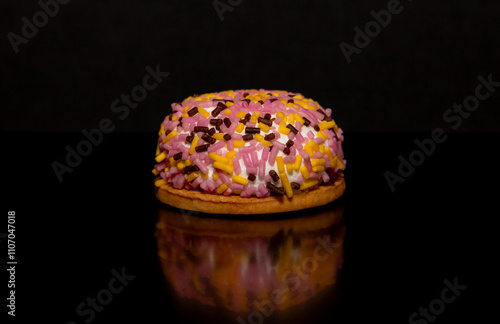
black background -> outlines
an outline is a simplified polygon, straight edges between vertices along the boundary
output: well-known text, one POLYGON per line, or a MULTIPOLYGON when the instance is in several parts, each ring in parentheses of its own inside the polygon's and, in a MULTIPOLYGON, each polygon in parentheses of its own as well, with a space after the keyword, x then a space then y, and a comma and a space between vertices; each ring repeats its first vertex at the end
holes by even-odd
MULTIPOLYGON (((124 267, 137 278, 91 323, 114 323, 128 320, 139 323, 173 323, 182 321, 162 283, 162 277, 157 261, 153 234, 157 207, 151 186, 151 173, 158 126, 173 103, 195 93, 244 88, 282 89, 300 92, 333 109, 333 117, 346 133, 347 187, 343 200, 347 230, 345 267, 339 301, 332 302, 324 322, 354 323, 363 321, 406 322, 411 314, 439 296, 444 280, 455 278, 469 288, 437 318, 436 323, 484 322, 495 305, 494 275, 489 273, 495 256, 495 231, 490 221, 496 218, 498 129, 500 95, 495 91, 456 131, 443 121, 443 112, 473 93, 480 75, 500 81, 498 5, 494 2, 402 1, 403 10, 348 64, 339 47, 340 42, 353 43, 355 26, 362 27, 371 20, 370 11, 384 9, 388 1, 298 1, 294 2, 244 1, 219 19, 211 1, 72 1, 66 4, 16 55, 7 37, 8 32, 21 33, 23 15, 29 18, 41 8, 35 1, 6 1, 0 10, 2 107, 0 123, 2 155, 3 211, 16 210, 17 278, 17 315, 13 322, 35 320, 55 323, 82 322, 74 308, 108 284, 112 270, 124 267), (74 147, 84 138, 80 131, 96 128, 102 118, 110 118, 116 127, 60 184, 50 165, 54 161, 64 162, 67 145, 74 147), (415 140, 429 138, 432 129, 443 128, 449 137, 392 192, 382 174, 387 171, 397 173, 399 154, 406 158, 416 149, 415 140), (157 66, 171 74, 122 122, 110 109, 111 102, 141 83, 147 66, 157 66)), ((2 298, 6 298, 8 288, 0 283, 2 298)), ((2 259, 7 248, 2 238, 2 259)))

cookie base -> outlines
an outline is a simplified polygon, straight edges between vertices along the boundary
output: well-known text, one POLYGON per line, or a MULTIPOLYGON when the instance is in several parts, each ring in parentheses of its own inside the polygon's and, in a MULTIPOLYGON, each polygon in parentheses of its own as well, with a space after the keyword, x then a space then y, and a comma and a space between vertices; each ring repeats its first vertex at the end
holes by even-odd
POLYGON ((337 178, 333 184, 322 185, 315 189, 295 194, 290 199, 286 196, 271 196, 262 198, 252 197, 245 198, 235 195, 223 196, 225 195, 208 194, 193 190, 181 189, 176 189, 169 184, 155 188, 155 194, 158 200, 173 207, 206 213, 215 214, 259 214, 278 213, 294 211, 324 205, 339 198, 345 190, 345 184, 344 177, 342 176, 337 178))

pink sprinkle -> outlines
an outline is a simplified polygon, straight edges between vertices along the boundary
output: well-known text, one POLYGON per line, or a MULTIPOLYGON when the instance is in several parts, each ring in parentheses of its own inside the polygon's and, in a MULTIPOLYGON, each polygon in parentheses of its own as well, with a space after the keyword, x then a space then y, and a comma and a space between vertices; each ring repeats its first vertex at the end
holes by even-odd
POLYGON ((279 125, 281 121, 281 118, 277 117, 276 117, 274 121, 277 125, 279 125))
POLYGON ((273 147, 269 155, 269 159, 268 163, 272 166, 275 164, 275 160, 279 150, 277 145, 273 145, 273 147))
POLYGON ((234 123, 238 124, 240 119, 233 113, 230 113, 228 116, 229 120, 233 123, 234 123))
POLYGON ((214 183, 216 187, 218 187, 223 184, 223 182, 220 178, 218 179, 214 182, 214 183))
POLYGON ((209 172, 208 168, 205 164, 201 159, 197 159, 192 162, 196 165, 197 165, 202 173, 207 174, 209 172))
POLYGON ((208 151, 209 152, 214 152, 224 147, 225 147, 225 141, 219 141, 214 144, 209 146, 208 151))
POLYGON ((296 150, 295 146, 291 146, 293 147, 290 147, 290 152, 289 156, 291 156, 295 161, 296 154, 296 150))
MULTIPOLYGON (((234 150, 234 140, 232 139, 227 142, 227 147, 228 151, 230 151, 234 150)), ((222 128, 222 125, 221 126, 222 128)))
POLYGON ((322 158, 323 156, 323 154, 322 153, 318 151, 319 152, 315 152, 312 157, 312 158, 317 159, 322 158))
POLYGON ((239 161, 235 156, 232 160, 235 174, 238 175, 241 173, 241 167, 239 161))
POLYGON ((266 182, 271 182, 272 180, 271 176, 268 174, 266 174, 264 178, 266 182))
POLYGON ((234 134, 235 130, 238 125, 237 123, 232 123, 229 128, 227 133, 231 135, 234 134))
POLYGON ((282 143, 277 141, 274 141, 272 142, 273 146, 273 150, 275 146, 276 147, 280 150, 283 150, 285 148, 285 144, 282 143))
POLYGON ((173 179, 173 184, 174 188, 180 189, 184 186, 185 180, 186 182, 184 175, 182 174, 177 174, 173 179))
POLYGON ((166 165, 166 161, 163 162, 155 165, 155 170, 159 171, 165 169, 166 165))
POLYGON ((160 172, 160 177, 165 180, 167 179, 166 174, 164 171, 162 172, 160 172))
POLYGON ((223 192, 223 195, 228 196, 232 193, 232 189, 229 188, 227 189, 223 192))
POLYGON ((297 183, 302 184, 304 180, 303 176, 302 175, 298 175, 296 181, 297 183))
POLYGON ((296 129, 300 132, 302 127, 302 125, 299 121, 295 121, 295 125, 294 125, 296 129))
POLYGON ((206 182, 202 182, 200 185, 200 188, 206 191, 210 191, 208 189, 208 186, 206 182))
POLYGON ((327 108, 325 111, 325 113, 328 115, 326 116, 331 116, 332 112, 332 109, 331 108, 327 108))
POLYGON ((239 149, 239 152, 242 153, 249 154, 253 152, 255 152, 256 148, 255 146, 245 146, 247 147, 243 147, 239 149))
POLYGON ((209 119, 207 118, 201 118, 203 119, 199 120, 197 126, 209 126, 209 119))
POLYGON ((228 175, 221 171, 216 173, 220 174, 219 175, 219 177, 225 184, 229 185, 231 184, 231 180, 228 175))
POLYGON ((268 158, 270 150, 269 151, 269 147, 264 147, 262 151, 261 160, 260 158, 259 165, 259 172, 258 174, 261 178, 265 176, 265 168, 266 162, 268 158))
POLYGON ((303 162, 310 174, 312 171, 312 167, 309 155, 305 154, 307 155, 303 155, 303 162))
POLYGON ((201 182, 202 183, 203 182, 203 178, 202 177, 198 177, 191 182, 191 186, 193 186, 195 188, 199 186, 201 182))
POLYGON ((231 138, 234 140, 242 140, 242 135, 240 134, 235 133, 231 135, 231 138))
POLYGON ((259 160, 257 154, 257 152, 255 150, 250 153, 250 154, 253 166, 256 167, 259 165, 259 160))
POLYGON ((257 174, 257 167, 248 167, 247 169, 247 173, 250 174, 250 173, 257 174))
POLYGON ((256 189, 255 185, 248 185, 246 189, 247 194, 249 194, 249 196, 250 196, 257 191, 257 187, 256 189))
POLYGON ((314 172, 310 172, 310 178, 313 179, 319 179, 320 177, 320 175, 318 173, 314 172))
POLYGON ((330 178, 326 172, 323 172, 321 176, 324 183, 325 181, 325 183, 329 182, 330 178))
POLYGON ((250 158, 249 154, 243 153, 241 154, 244 162, 247 168, 249 167, 253 167, 253 164, 250 158))
POLYGON ((201 137, 203 133, 199 132, 197 135, 199 138, 197 144, 200 145, 204 145, 206 142, 202 139, 201 138, 201 137))
POLYGON ((242 190, 246 187, 245 186, 239 183, 233 182, 230 185, 230 187, 231 189, 236 191, 236 190, 240 191, 238 190, 242 190))
POLYGON ((295 139, 296 143, 298 141, 299 143, 303 143, 304 141, 304 139, 302 135, 300 134, 302 133, 298 133, 297 135, 296 133, 295 139))
POLYGON ((316 137, 315 139, 314 137, 314 140, 318 145, 323 143, 324 141, 324 139, 320 137, 316 137))
POLYGON ((296 148, 298 150, 303 149, 303 147, 300 141, 296 140, 295 142, 294 140, 294 145, 292 147, 296 148))
POLYGON ((214 191, 216 187, 215 188, 215 184, 213 180, 207 179, 205 182, 207 183, 208 191, 212 192, 213 191, 214 191))
POLYGON ((288 155, 286 157, 285 155, 283 159, 284 163, 291 163, 295 162, 295 157, 288 155))
POLYGON ((265 185, 261 183, 261 184, 258 185, 258 190, 261 194, 265 195, 269 192, 269 188, 268 190, 265 185))
POLYGON ((295 138, 295 134, 292 132, 291 131, 288 135, 288 137, 291 141, 292 140, 295 138))
POLYGON ((313 140, 315 136, 314 135, 312 131, 310 130, 309 130, 306 135, 307 135, 310 140, 313 140))

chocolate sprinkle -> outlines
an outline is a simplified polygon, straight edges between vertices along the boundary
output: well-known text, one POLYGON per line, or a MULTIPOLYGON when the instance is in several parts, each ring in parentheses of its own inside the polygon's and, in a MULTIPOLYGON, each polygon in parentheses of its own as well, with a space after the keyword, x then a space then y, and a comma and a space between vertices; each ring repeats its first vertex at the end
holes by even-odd
POLYGON ((227 134, 224 134, 223 138, 225 138, 223 139, 227 141, 231 140, 231 135, 226 133, 227 134))
POLYGON ((284 195, 285 191, 284 188, 280 187, 278 187, 268 182, 267 184, 266 182, 266 187, 270 190, 272 194, 280 195, 284 195))
POLYGON ((264 101, 260 100, 258 101, 262 106, 264 103, 264 101))
POLYGON ((275 134, 274 133, 270 133, 266 135, 265 135, 264 139, 267 141, 270 141, 274 139, 275 138, 275 134))
POLYGON ((269 174, 272 178, 274 181, 278 181, 280 179, 278 174, 273 170, 271 170, 270 169, 269 174))
POLYGON ((244 98, 248 96, 249 94, 250 93, 246 92, 242 94, 244 95, 243 96, 244 98))
POLYGON ((289 155, 290 154, 290 150, 289 147, 285 147, 283 150, 284 154, 289 155))
POLYGON ((215 134, 216 130, 215 128, 210 128, 208 133, 211 137, 212 136, 215 134))
POLYGON ((195 126, 194 129, 195 132, 202 132, 207 133, 209 130, 210 129, 206 126, 195 126))
POLYGON ((191 166, 187 166, 182 170, 182 174, 187 174, 193 172, 199 171, 200 170, 198 166, 196 165, 189 165, 191 166))
POLYGON ((222 119, 211 119, 210 122, 210 124, 215 126, 220 125, 224 122, 223 121, 222 119))
POLYGON ((260 117, 258 117, 258 122, 260 122, 268 126, 272 126, 272 121, 271 121, 268 119, 260 117))
POLYGON ((320 129, 318 125, 315 125, 314 128, 314 130, 319 131, 320 131, 320 129))
POLYGON ((277 98, 274 98, 270 99, 270 101, 271 103, 278 100, 277 98))
POLYGON ((173 155, 173 157, 174 160, 180 160, 182 158, 182 154, 184 153, 180 152, 173 155))
POLYGON ((240 119, 239 123, 241 123, 245 125, 248 121, 247 119, 240 119))
POLYGON ((247 113, 244 118, 247 120, 250 120, 251 116, 251 114, 249 113, 247 113))
POLYGON ((271 118, 271 114, 267 113, 266 113, 264 117, 265 119, 270 120, 271 118))
POLYGON ((242 138, 244 141, 248 141, 253 139, 253 134, 246 134, 242 136, 242 138))
POLYGON ((301 189, 300 188, 300 184, 296 182, 292 182, 290 183, 292 188, 292 189, 297 190, 301 189))
POLYGON ((217 107, 220 107, 222 111, 223 110, 227 108, 227 107, 224 103, 220 102, 218 102, 217 107))
POLYGON ((247 104, 250 104, 251 100, 249 99, 244 99, 242 100, 247 102, 247 104))
POLYGON ((190 135, 186 137, 186 142, 188 143, 192 143, 192 142, 194 138, 194 136, 192 135, 190 135))
POLYGON ((247 178, 248 180, 252 181, 256 180, 256 176, 254 174, 250 173, 247 178))
POLYGON ((289 128, 295 135, 296 133, 297 135, 298 131, 293 125, 289 124, 287 124, 286 128, 289 128))
POLYGON ((246 127, 245 129, 245 133, 248 134, 256 134, 260 133, 260 128, 256 127, 246 127))
POLYGON ((289 139, 286 144, 287 147, 290 147, 294 145, 294 141, 290 139, 289 139))
POLYGON ((207 151, 209 146, 211 145, 208 144, 204 144, 206 145, 200 145, 195 148, 195 151, 198 152, 198 153, 207 151))
POLYGON ((189 117, 192 117, 198 113, 198 111, 197 107, 193 107, 192 109, 188 110, 188 112, 187 112, 189 117))
POLYGON ((307 126, 309 126, 311 122, 311 120, 310 122, 307 118, 303 117, 304 121, 304 125, 307 126))
POLYGON ((292 99, 290 99, 286 102, 290 103, 294 103, 294 100, 292 99))
POLYGON ((204 134, 201 138, 205 141, 211 144, 214 144, 216 141, 216 139, 211 136, 207 134, 204 134))
POLYGON ((226 117, 225 119, 224 117, 224 124, 227 125, 225 126, 229 128, 231 124, 231 123, 230 119, 226 117))

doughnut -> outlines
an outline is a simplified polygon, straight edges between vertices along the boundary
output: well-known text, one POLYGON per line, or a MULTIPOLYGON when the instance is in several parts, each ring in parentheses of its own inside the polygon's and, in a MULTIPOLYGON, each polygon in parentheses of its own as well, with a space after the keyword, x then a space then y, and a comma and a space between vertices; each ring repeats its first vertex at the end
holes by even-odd
POLYGON ((226 214, 261 214, 293 211, 323 205, 340 197, 345 190, 344 171, 346 163, 342 149, 343 131, 331 117, 332 109, 325 109, 312 99, 305 98, 302 94, 275 90, 232 90, 191 96, 182 101, 171 105, 172 112, 166 116, 160 127, 153 172, 156 197, 162 202, 174 207, 207 213, 226 214))

